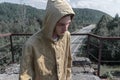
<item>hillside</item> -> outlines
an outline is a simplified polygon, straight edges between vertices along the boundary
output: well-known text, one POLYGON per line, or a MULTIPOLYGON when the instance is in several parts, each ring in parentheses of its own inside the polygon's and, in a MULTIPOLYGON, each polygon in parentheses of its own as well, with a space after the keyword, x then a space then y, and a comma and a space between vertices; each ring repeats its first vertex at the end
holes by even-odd
POLYGON ((33 19, 34 17, 37 18, 41 18, 41 17, 43 10, 40 10, 30 6, 21 5, 17 4, 7 3, 1 3, 0 6, 0 22, 1 20, 8 21, 18 19, 22 16, 23 17, 24 16, 26 18, 33 19))
POLYGON ((8 3, 1 3, 0 6, 0 33, 10 33, 8 32, 13 33, 33 33, 40 29, 40 28, 42 24, 42 17, 41 19, 43 12, 42 14, 43 10, 41 10, 34 8, 30 6, 21 5, 8 3))
MULTIPOLYGON (((10 32, 15 33, 20 33, 22 32, 27 33, 31 33, 29 32, 33 33, 40 28, 41 28, 42 22, 44 16, 45 10, 37 9, 33 7, 29 6, 16 4, 8 3, 1 3, 0 6, 0 21, 1 25, 0 26, 2 28, 2 32, 0 29, 1 34, 2 33, 10 32), (15 28, 16 30, 19 26, 19 30, 20 30, 21 27, 30 26, 25 30, 23 31, 24 30, 19 31, 17 31, 13 30, 12 31, 10 26, 14 26, 15 24, 15 28), (4 30, 4 28, 7 28, 7 30, 4 30), (16 25, 17 22, 17 27, 16 25), (30 28, 29 30, 28 28, 30 28), (33 27, 34 26, 36 27, 33 27)), ((81 27, 78 26, 86 26, 84 25, 94 24, 98 22, 102 16, 103 15, 109 15, 105 13, 100 11, 89 9, 84 9, 74 8, 74 10, 76 14, 74 18, 73 23, 71 26, 70 31, 73 31, 81 27)))
POLYGON ((90 24, 94 24, 98 23, 98 22, 103 15, 111 16, 103 12, 96 10, 85 8, 81 9, 79 8, 75 8, 74 10, 76 14, 75 19, 76 23, 79 24, 83 25, 90 24))

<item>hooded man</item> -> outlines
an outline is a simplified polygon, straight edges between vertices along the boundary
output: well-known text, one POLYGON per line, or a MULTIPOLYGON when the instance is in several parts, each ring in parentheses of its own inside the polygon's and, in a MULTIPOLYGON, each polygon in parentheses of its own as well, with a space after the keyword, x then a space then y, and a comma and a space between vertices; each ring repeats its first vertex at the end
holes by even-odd
POLYGON ((67 31, 71 21, 74 15, 74 12, 71 7, 67 2, 66 0, 48 0, 47 6, 46 9, 46 13, 45 18, 43 22, 43 29, 35 34, 29 38, 25 45, 23 49, 23 51, 20 68, 20 80, 70 80, 71 76, 71 61, 72 61, 70 49, 70 33, 67 31))

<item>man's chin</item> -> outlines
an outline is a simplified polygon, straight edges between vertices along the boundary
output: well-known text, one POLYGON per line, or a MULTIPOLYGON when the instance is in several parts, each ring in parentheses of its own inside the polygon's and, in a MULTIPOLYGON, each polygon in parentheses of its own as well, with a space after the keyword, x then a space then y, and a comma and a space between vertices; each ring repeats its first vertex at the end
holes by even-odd
POLYGON ((62 32, 57 35, 62 36, 64 35, 66 31, 64 32, 62 32))
POLYGON ((64 35, 65 33, 66 32, 62 32, 61 35, 64 35))

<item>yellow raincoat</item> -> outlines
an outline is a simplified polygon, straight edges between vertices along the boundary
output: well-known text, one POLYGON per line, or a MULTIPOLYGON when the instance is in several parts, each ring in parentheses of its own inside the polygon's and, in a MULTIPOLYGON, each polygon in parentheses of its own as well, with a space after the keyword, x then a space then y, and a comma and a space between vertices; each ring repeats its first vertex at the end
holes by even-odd
POLYGON ((19 80, 70 80, 71 70, 71 63, 72 57, 71 59, 70 44, 70 34, 67 30, 63 36, 60 36, 59 40, 57 41, 53 41, 52 37, 53 31, 57 22, 64 16, 69 14, 74 15, 74 13, 71 7, 67 2, 66 0, 48 0, 47 6, 46 9, 46 13, 45 18, 43 24, 43 29, 32 36, 31 36, 25 44, 23 48, 23 52, 21 60, 20 69, 20 75, 19 80))

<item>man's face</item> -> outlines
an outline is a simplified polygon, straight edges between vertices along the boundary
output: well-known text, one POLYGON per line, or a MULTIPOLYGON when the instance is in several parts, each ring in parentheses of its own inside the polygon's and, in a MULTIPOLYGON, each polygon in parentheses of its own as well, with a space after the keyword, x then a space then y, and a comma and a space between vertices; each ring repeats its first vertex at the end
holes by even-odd
POLYGON ((60 36, 64 34, 68 29, 69 26, 71 22, 71 17, 69 16, 65 16, 67 17, 64 17, 61 19, 60 20, 56 25, 55 32, 56 35, 60 36))

